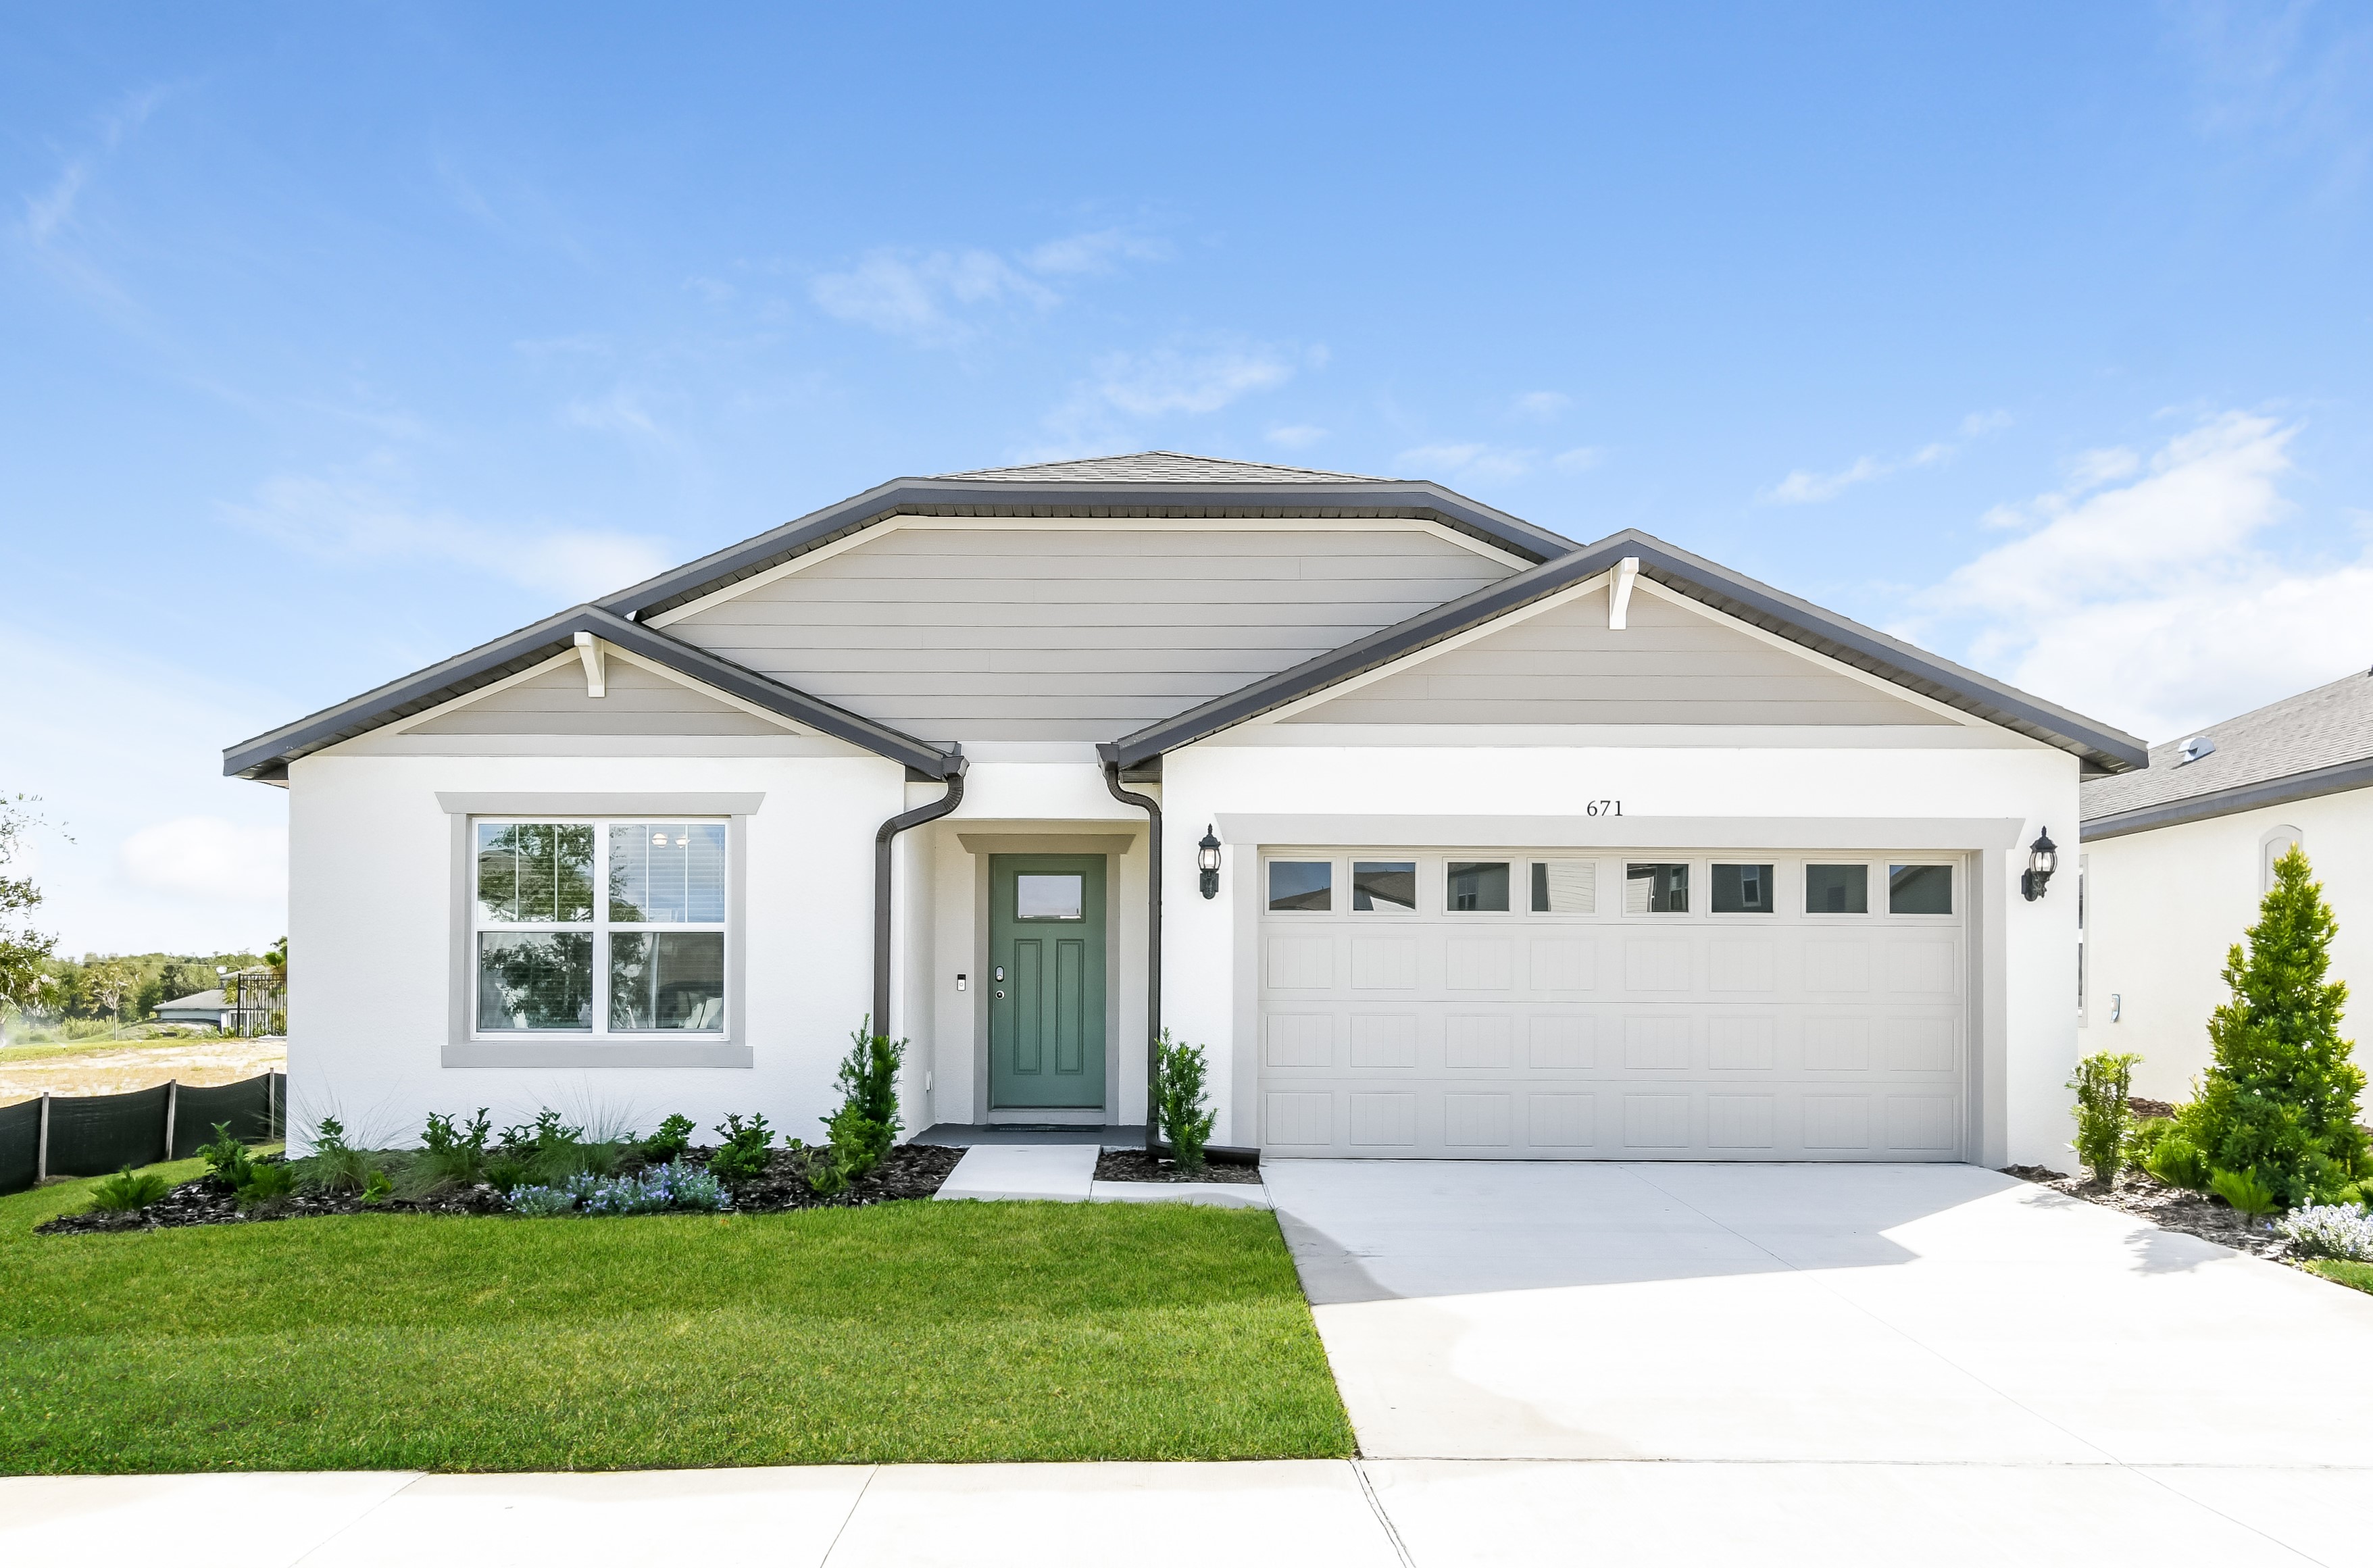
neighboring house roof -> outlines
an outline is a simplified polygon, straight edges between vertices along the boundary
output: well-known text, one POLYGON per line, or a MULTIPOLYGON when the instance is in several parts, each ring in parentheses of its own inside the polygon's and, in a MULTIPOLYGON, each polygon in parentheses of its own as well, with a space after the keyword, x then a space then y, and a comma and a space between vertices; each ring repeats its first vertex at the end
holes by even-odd
POLYGON ((935 778, 950 777, 964 766, 960 754, 936 746, 594 605, 582 605, 225 751, 225 774, 262 781, 284 778, 289 761, 466 695, 572 649, 576 632, 587 631, 605 641, 814 731, 876 753, 935 778))
POLYGON ((935 476, 944 480, 987 480, 1003 483, 1315 484, 1346 481, 1367 483, 1392 482, 1371 476, 1157 451, 1138 453, 1054 462, 1021 466, 961 472, 935 476))
POLYGON ((2074 754, 2091 769, 2116 773, 2144 766, 2146 754, 2143 742, 1703 559, 1637 530, 1626 530, 1130 734, 1101 749, 1109 760, 1132 767, 1444 640, 1611 569, 1625 557, 1637 557, 1642 575, 1724 613, 1945 704, 2074 754))
POLYGON ((2360 672, 2151 748, 2148 770, 2086 783, 2082 790, 2083 839, 2103 838, 2373 785, 2373 675, 2360 672), (2184 746, 2196 736, 2207 736, 2215 749, 2191 762, 2182 761, 2184 746))
POLYGON ((157 1011, 160 1015, 168 1012, 222 1012, 228 1007, 223 989, 216 989, 158 1003, 157 1011))

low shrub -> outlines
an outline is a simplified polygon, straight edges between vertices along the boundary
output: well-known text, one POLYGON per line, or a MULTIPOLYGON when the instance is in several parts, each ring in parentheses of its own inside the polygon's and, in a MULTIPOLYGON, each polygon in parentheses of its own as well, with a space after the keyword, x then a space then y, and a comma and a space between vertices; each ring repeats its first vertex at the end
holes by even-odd
POLYGON ((527 1217, 544 1218, 574 1213, 585 1216, 620 1215, 678 1211, 716 1211, 729 1207, 729 1199, 719 1178, 709 1171, 684 1163, 670 1163, 634 1175, 606 1177, 584 1173, 559 1186, 523 1186, 514 1190, 508 1199, 514 1211, 527 1217))
POLYGON ((374 1153, 348 1146, 344 1127, 336 1117, 322 1117, 310 1140, 314 1153, 293 1163, 302 1182, 330 1193, 364 1193, 376 1180, 383 1184, 388 1181, 382 1158, 374 1153))
POLYGON ((2200 1192, 2207 1191, 2212 1173, 2206 1157, 2178 1124, 2162 1132, 2140 1164, 2153 1176, 2169 1186, 2200 1192))
POLYGON ((520 1184, 507 1192, 507 1201, 513 1211, 525 1217, 537 1218, 554 1217, 573 1211, 575 1197, 564 1188, 520 1184))
POLYGON ((106 1178, 92 1188, 89 1207, 94 1210, 121 1212, 135 1211, 161 1199, 170 1188, 165 1176, 153 1172, 136 1172, 128 1164, 116 1175, 106 1178))
POLYGON ((394 1194, 393 1181, 384 1170, 371 1170, 359 1194, 359 1201, 367 1206, 384 1205, 394 1194))
POLYGON ((1180 1170, 1193 1173, 1205 1164, 1204 1152, 1216 1120, 1216 1112, 1207 1106, 1207 1065, 1203 1047, 1173 1040, 1167 1028, 1163 1029, 1158 1045, 1155 1104, 1162 1136, 1170 1145, 1180 1170))
POLYGON ((2271 1188, 2250 1171, 2213 1170, 2209 1181, 2209 1189, 2247 1218, 2254 1219, 2279 1211, 2283 1205, 2271 1188))
POLYGON ((200 1146, 197 1153, 206 1162, 214 1175, 237 1189, 246 1185, 253 1165, 252 1157, 246 1144, 230 1133, 229 1122, 213 1124, 215 1139, 200 1146))
POLYGON ((257 1163, 251 1164, 247 1179, 238 1185, 236 1190, 239 1206, 243 1209, 253 1209, 269 1205, 291 1195, 297 1188, 298 1173, 292 1165, 285 1162, 257 1163))
POLYGON ((2123 1162, 2126 1168, 2146 1170, 2161 1141, 2179 1128, 2173 1117, 2144 1117, 2133 1120, 2126 1136, 2123 1152, 2123 1162))
POLYGON ((2098 1183, 2113 1184, 2123 1168, 2129 1120, 2128 1104, 2133 1066, 2142 1059, 2134 1054, 2101 1052, 2081 1059, 2075 1076, 2064 1085, 2075 1093, 2077 1130, 2073 1147, 2098 1183))
POLYGON ((691 1135, 696 1127, 691 1118, 679 1115, 671 1115, 663 1120, 654 1136, 640 1142, 638 1152, 646 1162, 652 1164, 665 1164, 676 1160, 688 1148, 691 1135))
POLYGON ((745 1119, 737 1113, 728 1113, 724 1122, 715 1129, 724 1141, 707 1161, 707 1170, 727 1182, 753 1179, 764 1172, 769 1161, 769 1150, 774 1135, 762 1113, 745 1119))
POLYGON ((634 1136, 587 1138, 583 1127, 566 1123, 560 1112, 546 1107, 539 1110, 532 1123, 506 1129, 500 1138, 501 1159, 518 1162, 524 1179, 539 1185, 557 1185, 577 1175, 613 1175, 625 1153, 637 1145, 634 1136))
POLYGON ((484 1179, 490 1127, 486 1107, 481 1107, 473 1119, 463 1125, 455 1118, 433 1113, 427 1117, 423 1137, 423 1151, 416 1166, 427 1188, 473 1185, 484 1179))
POLYGON ((2291 1240, 2296 1249, 2305 1256, 2360 1262, 2373 1262, 2373 1216, 2358 1206, 2320 1205, 2299 1209, 2275 1223, 2275 1231, 2291 1240))

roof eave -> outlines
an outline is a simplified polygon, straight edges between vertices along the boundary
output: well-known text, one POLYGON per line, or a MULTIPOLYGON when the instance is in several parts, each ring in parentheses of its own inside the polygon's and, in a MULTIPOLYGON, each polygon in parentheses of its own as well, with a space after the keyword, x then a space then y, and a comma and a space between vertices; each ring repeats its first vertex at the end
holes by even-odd
POLYGON ((225 775, 266 782, 285 778, 289 762, 434 707, 544 661, 571 647, 580 630, 800 724, 939 778, 962 766, 960 754, 935 746, 593 604, 581 605, 362 696, 225 750, 225 775))
POLYGON ((2088 842, 2195 822, 2373 786, 2373 758, 2363 758, 2101 815, 2080 823, 2079 841, 2088 842))
POLYGON ((1409 619, 1120 739, 1114 754, 1125 767, 1203 739, 1476 627, 1606 571, 1626 557, 1638 557, 1642 573, 1667 588, 1812 649, 2075 755, 2089 767, 2119 773, 2147 765, 2147 749, 2142 742, 1712 563, 1636 530, 1628 530, 1409 619))
POLYGON ((1286 518, 1345 513, 1429 517, 1526 560, 1542 563, 1570 553, 1574 542, 1430 482, 1389 480, 1260 484, 1223 483, 1007 482, 906 478, 891 482, 594 602, 618 614, 641 617, 676 607, 864 528, 898 515, 963 514, 972 510, 999 515, 1257 515, 1286 518))

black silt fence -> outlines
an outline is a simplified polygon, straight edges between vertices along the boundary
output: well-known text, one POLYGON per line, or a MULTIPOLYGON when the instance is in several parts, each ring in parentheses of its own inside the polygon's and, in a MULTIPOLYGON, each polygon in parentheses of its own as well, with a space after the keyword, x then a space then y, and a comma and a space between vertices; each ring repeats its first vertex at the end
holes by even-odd
POLYGON ((270 1141, 283 1137, 286 1119, 286 1074, 275 1072, 230 1085, 205 1087, 171 1084, 114 1095, 49 1096, 0 1107, 0 1193, 22 1190, 47 1177, 107 1175, 124 1167, 188 1157, 212 1138, 216 1123, 228 1123, 234 1135, 249 1141, 270 1141))

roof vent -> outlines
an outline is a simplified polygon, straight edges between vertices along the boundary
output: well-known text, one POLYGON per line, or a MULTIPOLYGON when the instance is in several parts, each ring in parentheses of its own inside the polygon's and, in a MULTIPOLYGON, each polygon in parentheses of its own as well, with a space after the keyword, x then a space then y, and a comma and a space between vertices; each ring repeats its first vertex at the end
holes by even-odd
POLYGON ((2215 751, 2215 742, 2206 735, 2200 735, 2188 740, 2181 745, 2180 766, 2195 762, 2215 751))

